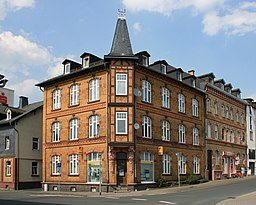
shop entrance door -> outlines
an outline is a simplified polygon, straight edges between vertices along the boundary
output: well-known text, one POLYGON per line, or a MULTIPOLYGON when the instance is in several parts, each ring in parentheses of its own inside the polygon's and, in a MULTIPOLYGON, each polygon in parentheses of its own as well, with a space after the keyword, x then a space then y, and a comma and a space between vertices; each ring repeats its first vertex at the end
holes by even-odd
POLYGON ((126 174, 127 170, 127 154, 123 152, 119 152, 116 154, 117 166, 117 185, 120 185, 127 184, 127 172, 126 174))

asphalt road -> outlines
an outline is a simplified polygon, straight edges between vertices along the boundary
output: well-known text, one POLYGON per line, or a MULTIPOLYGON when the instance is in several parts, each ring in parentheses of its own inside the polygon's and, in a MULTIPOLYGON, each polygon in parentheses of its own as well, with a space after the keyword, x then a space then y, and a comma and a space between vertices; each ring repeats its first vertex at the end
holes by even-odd
POLYGON ((0 191, 0 205, 47 205, 51 204, 62 205, 95 205, 99 204, 104 205, 112 205, 119 204, 126 205, 130 204, 153 205, 167 204, 188 205, 216 205, 217 203, 227 199, 234 199, 239 196, 254 192, 256 189, 256 177, 248 177, 244 179, 235 179, 224 181, 214 182, 210 182, 202 185, 179 188, 158 189, 154 190, 139 192, 134 192, 122 194, 118 193, 103 193, 100 197, 98 194, 86 193, 72 193, 32 191, 0 191))

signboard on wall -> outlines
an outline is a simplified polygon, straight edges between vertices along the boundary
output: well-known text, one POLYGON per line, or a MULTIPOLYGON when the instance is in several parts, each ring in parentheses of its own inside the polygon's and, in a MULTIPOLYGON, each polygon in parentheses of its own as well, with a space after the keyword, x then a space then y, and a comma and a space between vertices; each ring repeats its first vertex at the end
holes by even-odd
POLYGON ((0 104, 8 105, 10 106, 14 106, 14 90, 13 90, 6 88, 0 88, 0 104))

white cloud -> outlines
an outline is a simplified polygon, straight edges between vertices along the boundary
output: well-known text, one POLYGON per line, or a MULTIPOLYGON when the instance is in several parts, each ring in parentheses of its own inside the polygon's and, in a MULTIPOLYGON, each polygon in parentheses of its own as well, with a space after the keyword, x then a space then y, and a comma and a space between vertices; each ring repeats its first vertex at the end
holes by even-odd
POLYGON ((203 25, 204 27, 203 32, 204 32, 209 35, 215 35, 222 30, 225 34, 230 35, 243 35, 249 32, 256 32, 256 11, 250 11, 245 9, 247 9, 253 7, 251 6, 256 6, 256 4, 254 5, 250 4, 246 5, 247 4, 241 4, 241 6, 235 9, 229 10, 226 14, 221 16, 217 13, 210 13, 206 15, 205 16, 203 20, 203 25))
POLYGON ((0 0, 0 20, 3 20, 6 16, 8 12, 13 11, 19 10, 23 8, 32 7, 34 6, 35 2, 34 0, 0 0))
POLYGON ((38 80, 34 79, 27 79, 23 81, 16 84, 13 84, 9 86, 8 87, 14 90, 15 90, 15 95, 19 96, 21 95, 30 96, 32 93, 37 92, 38 92, 38 87, 35 87, 35 84, 38 83, 38 80))
POLYGON ((190 8, 196 11, 197 12, 203 12, 214 9, 220 7, 224 4, 225 0, 149 0, 151 1, 145 0, 123 0, 123 3, 125 7, 129 10, 136 11, 143 11, 156 12, 169 16, 173 11, 177 10, 190 8))
POLYGON ((136 32, 141 32, 141 28, 142 30, 141 25, 139 22, 137 22, 133 24, 133 28, 135 31, 136 32))
POLYGON ((54 64, 49 66, 47 72, 47 79, 50 78, 55 77, 62 74, 63 72, 63 66, 62 64, 63 58, 55 58, 54 63, 54 64))
POLYGON ((39 45, 34 42, 32 42, 20 35, 15 35, 8 31, 0 33, 0 69, 3 74, 14 75, 21 73, 25 75, 29 75, 29 70, 35 66, 44 65, 50 63, 53 57, 52 56, 47 49, 39 45))

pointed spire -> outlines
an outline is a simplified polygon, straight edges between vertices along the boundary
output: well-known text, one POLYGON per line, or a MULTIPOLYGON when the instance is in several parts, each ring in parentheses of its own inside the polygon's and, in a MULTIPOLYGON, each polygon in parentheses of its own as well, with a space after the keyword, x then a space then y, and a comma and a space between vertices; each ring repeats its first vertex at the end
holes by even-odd
POLYGON ((125 11, 118 10, 118 18, 115 31, 111 49, 110 54, 109 52, 108 57, 134 57, 130 40, 129 35, 129 34, 126 22, 126 11, 124 10, 125 11))

